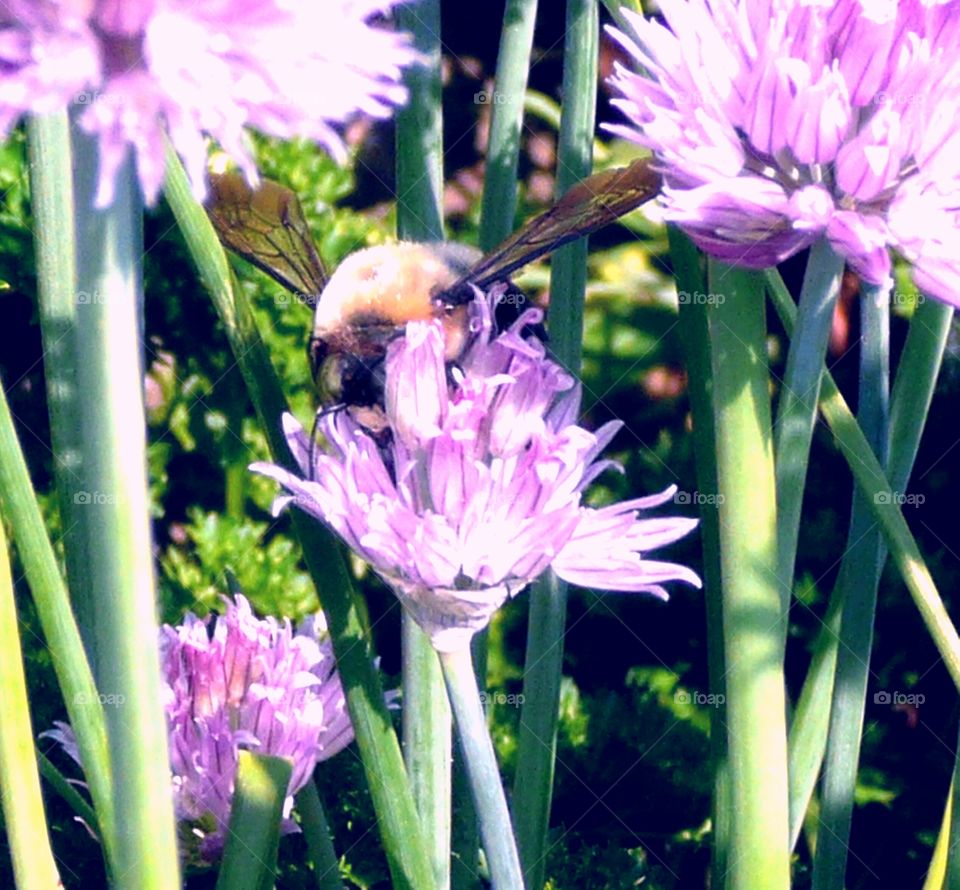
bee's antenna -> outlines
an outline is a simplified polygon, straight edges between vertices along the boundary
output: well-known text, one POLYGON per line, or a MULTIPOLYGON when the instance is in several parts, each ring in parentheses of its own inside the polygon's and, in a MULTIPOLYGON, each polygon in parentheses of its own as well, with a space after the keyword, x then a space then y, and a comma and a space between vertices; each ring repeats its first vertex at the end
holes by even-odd
POLYGON ((307 477, 308 481, 315 481, 315 465, 317 441, 317 436, 320 420, 327 415, 343 410, 347 407, 346 403, 339 403, 321 408, 316 412, 311 430, 310 442, 308 454, 308 468, 307 477))

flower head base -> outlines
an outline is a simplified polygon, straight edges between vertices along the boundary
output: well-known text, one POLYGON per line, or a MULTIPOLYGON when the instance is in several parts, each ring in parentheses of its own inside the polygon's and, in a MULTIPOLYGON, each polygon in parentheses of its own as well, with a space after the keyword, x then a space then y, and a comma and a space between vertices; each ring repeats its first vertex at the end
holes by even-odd
MULTIPOLYGON (((316 764, 335 755, 354 739, 333 652, 320 618, 308 618, 294 633, 289 622, 255 618, 246 597, 237 594, 235 603, 226 600, 226 613, 213 621, 187 613, 182 626, 161 628, 160 651, 168 732, 168 741, 176 818, 184 825, 185 855, 199 865, 215 860, 221 852, 230 815, 239 749, 292 759, 293 766, 281 829, 285 834, 298 830, 289 816, 294 796, 310 779, 316 764)), ((62 723, 48 735, 58 740, 77 763, 81 763, 71 727, 62 723)))
POLYGON ((168 134, 184 161, 198 195, 204 188, 206 156, 205 134, 215 137, 252 180, 256 173, 243 128, 248 125, 281 139, 299 136, 314 139, 342 158, 344 147, 332 126, 357 112, 383 117, 406 96, 400 81, 402 68, 418 58, 404 37, 367 25, 371 16, 388 12, 397 0, 324 0, 323 4, 294 0, 99 0, 96 4, 79 0, 9 0, 0 14, 0 139, 24 112, 42 114, 72 105, 83 106, 79 124, 98 139, 100 150, 99 205, 111 202, 115 172, 132 148, 146 201, 153 203, 164 179, 164 134, 168 134))
POLYGON ((960 304, 960 169, 955 161, 960 135, 955 113, 960 95, 960 3, 929 0, 772 0, 662 0, 660 6, 668 28, 622 9, 632 33, 609 29, 647 74, 619 65, 610 83, 621 96, 615 101, 630 123, 607 128, 653 150, 666 178, 662 201, 665 217, 681 226, 701 248, 726 261, 753 267, 772 266, 823 236, 869 283, 884 284, 890 276, 890 248, 900 251, 913 263, 916 283, 933 297, 960 304))
POLYGON ((697 524, 684 518, 640 519, 637 513, 670 500, 674 490, 596 510, 581 504, 584 488, 613 463, 596 458, 621 425, 611 421, 594 434, 576 425, 580 393, 572 378, 547 357, 540 341, 521 337, 524 327, 540 320, 539 310, 528 310, 508 331, 494 337, 489 300, 480 296, 471 306, 475 337, 449 385, 439 322, 414 322, 388 348, 386 367, 386 412, 394 435, 385 452, 345 411, 325 415, 319 422, 329 446, 310 461, 309 439, 291 416, 283 418, 288 443, 306 479, 271 464, 254 464, 252 469, 278 480, 290 493, 275 502, 275 511, 292 503, 329 525, 383 577, 441 652, 465 647, 474 633, 486 626, 505 599, 518 593, 550 566, 565 580, 596 588, 646 592, 665 597, 663 582, 676 579, 699 586, 699 577, 685 566, 645 559, 646 552, 680 539, 697 524))

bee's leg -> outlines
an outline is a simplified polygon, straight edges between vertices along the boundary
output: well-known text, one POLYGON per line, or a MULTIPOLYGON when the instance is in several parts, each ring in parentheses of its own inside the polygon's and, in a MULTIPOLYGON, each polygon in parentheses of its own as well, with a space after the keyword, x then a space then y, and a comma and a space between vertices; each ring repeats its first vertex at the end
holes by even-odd
POLYGON ((312 425, 308 453, 308 458, 307 479, 310 481, 315 481, 317 437, 320 419, 330 410, 325 408, 317 411, 312 425))
MULTIPOLYGON (((494 318, 497 330, 502 331, 508 328, 519 319, 523 312, 535 305, 530 298, 509 280, 506 289, 497 300, 494 310, 494 318)), ((545 343, 549 339, 546 329, 542 323, 524 325, 520 333, 523 338, 533 336, 545 343)))

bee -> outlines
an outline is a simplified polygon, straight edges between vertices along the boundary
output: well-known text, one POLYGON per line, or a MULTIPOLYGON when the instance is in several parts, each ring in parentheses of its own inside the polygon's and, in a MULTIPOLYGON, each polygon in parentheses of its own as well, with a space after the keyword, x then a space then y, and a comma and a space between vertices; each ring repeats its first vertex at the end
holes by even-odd
POLYGON ((657 195, 661 183, 649 157, 623 167, 597 173, 576 184, 544 212, 532 219, 487 255, 473 248, 451 243, 402 243, 364 248, 348 256, 328 279, 294 192, 266 179, 252 189, 238 172, 212 176, 207 211, 221 242, 316 308, 308 350, 322 408, 329 410, 347 409, 364 426, 376 434, 387 426, 383 406, 385 354, 390 341, 404 332, 407 321, 439 319, 443 327, 446 361, 453 365, 469 346, 468 306, 477 288, 483 291, 500 282, 509 285, 509 275, 564 244, 602 228, 657 195))

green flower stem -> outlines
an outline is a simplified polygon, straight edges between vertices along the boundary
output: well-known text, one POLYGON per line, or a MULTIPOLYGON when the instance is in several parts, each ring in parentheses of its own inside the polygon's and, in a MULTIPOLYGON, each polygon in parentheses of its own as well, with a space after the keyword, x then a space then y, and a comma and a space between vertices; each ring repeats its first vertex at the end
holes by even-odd
MULTIPOLYGON (((490 129, 485 171, 479 239, 480 248, 486 253, 512 233, 517 203, 517 177, 526 94, 537 6, 536 0, 507 0, 502 25, 493 95, 490 105, 490 129)), ((469 788, 469 780, 457 749, 454 753, 453 789, 452 886, 457 890, 471 890, 480 886, 477 871, 479 838, 477 818, 469 788)), ((484 631, 475 635, 472 642, 473 659, 480 688, 486 688, 487 643, 488 633, 484 631)))
POLYGON ((74 784, 70 782, 42 752, 38 751, 37 756, 39 772, 44 779, 50 786, 70 807, 76 816, 83 821, 98 838, 102 837, 96 812, 79 792, 74 784))
POLYGON ((507 0, 500 39, 494 90, 490 107, 491 116, 489 142, 486 161, 479 241, 482 251, 490 251, 512 232, 517 200, 517 176, 524 108, 538 0, 507 0))
POLYGON ((123 827, 123 839, 117 842, 116 882, 119 887, 150 888, 179 887, 179 869, 157 646, 158 633, 146 463, 146 445, 139 313, 142 204, 132 158, 128 157, 115 176, 115 195, 111 206, 97 210, 93 205, 98 165, 97 142, 75 130, 78 291, 92 296, 77 311, 77 349, 84 358, 78 365, 78 405, 82 421, 81 457, 91 489, 75 495, 85 508, 79 515, 88 541, 96 543, 87 550, 89 576, 96 609, 96 661, 102 692, 115 696, 120 705, 106 709, 108 737, 113 765, 116 824, 123 827))
POLYGON ((111 774, 105 716, 72 612, 67 591, 39 509, 5 395, 0 387, 0 500, 5 518, 10 522, 21 563, 32 592, 40 622, 65 703, 69 720, 76 735, 85 774, 96 810, 109 873, 115 860, 115 846, 111 774))
POLYGON ((342 890, 343 884, 340 878, 339 864, 325 812, 315 782, 311 779, 296 796, 296 807, 301 819, 301 823, 316 881, 317 890, 342 890))
MULTIPOLYGON (((103 832, 108 872, 115 860, 113 805, 105 719, 68 596, 37 502, 6 399, 0 390, 0 494, 33 596, 46 640, 86 770, 87 778, 103 832)), ((50 300, 64 310, 68 297, 75 307, 77 298, 71 235, 74 223, 70 193, 59 177, 70 175, 69 133, 63 116, 31 123, 32 198, 38 225, 44 231, 37 234, 38 282, 42 300, 50 300)), ((49 367, 58 354, 48 350, 47 374, 56 380, 58 369, 49 367)), ((68 555, 68 562, 83 563, 83 547, 79 554, 68 555)), ((66 537, 68 548, 74 538, 66 537)))
MULTIPOLYGON (((788 739, 788 764, 790 780, 790 845, 793 850, 803 829, 811 798, 822 766, 830 718, 830 701, 832 696, 843 605, 841 594, 842 566, 841 575, 833 592, 819 632, 815 639, 809 668, 791 721, 788 739)), ((845 544, 848 549, 853 538, 852 524, 845 544)))
POLYGON ((425 836, 428 840, 437 888, 449 887, 450 877, 451 805, 452 779, 451 767, 452 731, 450 710, 442 691, 443 680, 437 656, 427 636, 410 616, 404 612, 402 626, 402 679, 403 697, 402 724, 405 761, 425 836))
POLYGON ((31 193, 33 205, 38 294, 51 439, 69 592, 82 633, 89 660, 95 655, 94 610, 86 554, 89 549, 84 533, 89 529, 81 518, 85 506, 76 503, 75 494, 89 487, 84 483, 80 443, 81 425, 76 381, 78 364, 76 331, 79 296, 77 289, 72 164, 69 121, 65 111, 41 117, 31 117, 28 122, 31 193))
MULTIPOLYGON (((898 368, 891 403, 888 477, 893 491, 905 491, 908 483, 941 363, 953 312, 952 308, 937 301, 924 300, 915 311, 898 368)), ((806 811, 820 771, 826 745, 842 608, 842 586, 838 583, 816 639, 810 666, 792 721, 789 740, 789 758, 791 782, 791 848, 795 845, 803 825, 806 811)), ((776 290, 780 303, 785 306, 789 298, 780 276, 772 272, 768 277, 768 287, 776 290)), ((848 541, 858 540, 851 531, 848 541)), ((846 575, 842 568, 840 580, 846 575)))
MULTIPOLYGON (((681 301, 679 307, 680 336, 688 380, 687 388, 693 420, 693 439, 698 491, 708 497, 701 499, 699 532, 703 550, 707 631, 707 650, 709 689, 717 705, 710 710, 710 753, 713 781, 711 811, 713 855, 711 861, 712 885, 722 888, 727 871, 731 827, 729 758, 727 749, 726 674, 724 651, 719 519, 714 414, 711 373, 711 347, 709 333, 709 307, 705 302, 681 301)), ((671 255, 678 291, 687 294, 708 292, 703 257, 687 236, 671 225, 668 230, 671 255)))
MULTIPOLYGON (((409 102, 397 114, 396 128, 397 226, 401 240, 440 241, 444 238, 442 208, 443 170, 443 142, 441 96, 440 0, 423 0, 415 5, 398 9, 398 26, 412 34, 415 47, 426 58, 426 64, 406 69, 405 82, 409 90, 409 102)), ((442 676, 433 646, 414 620, 404 611, 403 618, 402 682, 404 706, 402 716, 404 758, 430 853, 436 884, 440 890, 450 886, 451 798, 452 788, 451 765, 452 741, 451 717, 444 693, 442 676)))
MULTIPOLYGON (((596 0, 568 0, 566 16, 566 36, 562 90, 564 98, 559 138, 555 193, 558 198, 591 173, 593 140, 596 115, 596 91, 599 44, 599 12, 596 0)), ((579 375, 582 356, 583 316, 587 276, 587 238, 582 238, 563 247, 554 254, 551 266, 550 347, 553 356, 574 374, 579 375)))
POLYGON ((469 776, 494 890, 522 890, 524 883, 504 792, 494 750, 486 723, 468 646, 454 652, 439 653, 450 704, 456 721, 458 738, 469 776))
MULTIPOLYGON (((843 609, 823 776, 820 820, 812 885, 817 890, 843 886, 866 699, 878 585, 886 553, 881 536, 860 491, 855 490, 846 552, 841 570, 843 609)), ((889 288, 864 286, 861 298, 861 343, 858 421, 879 460, 885 463, 888 429, 889 371, 889 288)))
POLYGON ((790 344, 777 416, 775 452, 776 456, 778 570, 781 586, 784 635, 786 631, 786 616, 790 605, 801 512, 811 443, 826 352, 843 269, 843 261, 833 250, 824 237, 812 246, 800 295, 797 321, 790 344))
MULTIPOLYGON (((523 687, 524 703, 522 707, 514 788, 517 837, 528 888, 543 887, 554 774, 568 586, 549 571, 531 589, 523 687)), ((596 110, 596 88, 599 35, 599 12, 596 0, 568 0, 566 14, 566 36, 562 90, 564 99, 558 155, 556 190, 558 196, 590 173, 596 110)), ((580 374, 587 251, 586 239, 580 239, 556 251, 551 266, 550 348, 555 358, 574 374, 580 374)))
POLYGON ((902 492, 906 490, 928 414, 954 314, 953 307, 929 298, 924 298, 915 310, 897 369, 891 401, 888 478, 894 490, 902 492))
POLYGON ((269 890, 275 886, 282 809, 292 772, 292 763, 289 758, 260 755, 242 749, 238 754, 237 772, 224 853, 216 885, 219 890, 269 890))
MULTIPOLYGON (((461 748, 455 747, 453 751, 452 778, 452 801, 453 813, 451 839, 451 887, 455 890, 477 890, 480 886, 480 848, 479 825, 473 799, 469 777, 461 748)), ((478 688, 485 689, 487 685, 487 674, 489 627, 473 635, 471 642, 471 651, 478 688)))
POLYGON ((788 808, 784 677, 783 673, 782 604, 777 582, 776 505, 766 350, 766 330, 762 284, 756 274, 711 262, 709 266, 709 293, 724 295, 710 311, 709 324, 714 393, 721 571, 722 575, 730 778, 731 832, 726 885, 731 890, 789 887, 788 808))
MULTIPOLYGON (((353 587, 341 550, 324 526, 294 510, 290 516, 306 562, 324 608, 349 710, 394 886, 400 890, 429 890, 435 886, 430 861, 379 676, 372 663, 372 653, 363 618, 363 604, 353 587)), ((298 473, 281 430, 280 417, 289 407, 242 290, 234 285, 226 257, 207 216, 194 199, 180 160, 168 149, 165 192, 192 257, 209 292, 243 376, 251 400, 266 434, 274 461, 292 471, 298 473)))
POLYGON ((960 818, 953 818, 953 814, 960 813, 960 738, 958 738, 957 753, 955 757, 954 770, 949 792, 948 802, 945 814, 945 820, 948 830, 945 834, 949 841, 947 850, 946 881, 943 885, 944 890, 960 890, 960 818))
POLYGON ((409 92, 409 100, 396 114, 396 131, 397 225, 399 238, 423 241, 443 241, 444 235, 442 198, 443 192, 443 153, 441 59, 440 28, 440 0, 421 0, 415 5, 398 7, 398 28, 410 34, 416 49, 424 59, 424 64, 407 67, 404 73, 404 82, 409 92))
MULTIPOLYGON (((960 690, 960 638, 946 610, 884 473, 867 440, 831 376, 827 373, 823 379, 820 408, 835 440, 884 535, 887 547, 956 686, 960 690)), ((787 291, 778 284, 775 277, 768 275, 769 292, 779 316, 788 334, 792 331, 796 308, 787 291)))
POLYGON ((3 653, 0 663, 0 751, 0 795, 11 860, 18 890, 46 890, 60 885, 60 879, 50 845, 38 772, 18 628, 18 620, 4 524, 0 520, 0 649, 3 653))

